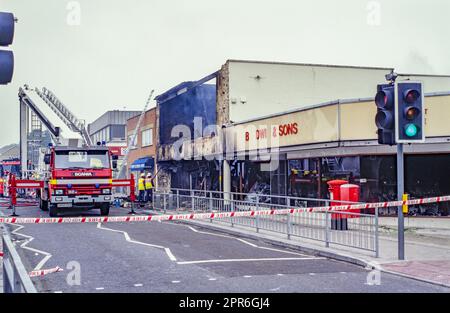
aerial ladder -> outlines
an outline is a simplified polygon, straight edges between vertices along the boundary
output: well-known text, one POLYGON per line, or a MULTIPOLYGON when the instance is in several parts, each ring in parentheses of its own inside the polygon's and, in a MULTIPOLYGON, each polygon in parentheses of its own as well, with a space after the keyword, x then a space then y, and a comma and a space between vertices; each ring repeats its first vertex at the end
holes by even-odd
POLYGON ((151 101, 153 96, 154 90, 151 90, 151 92, 148 98, 143 110, 142 111, 135 129, 134 130, 132 137, 131 142, 128 142, 129 146, 124 157, 121 165, 118 171, 117 172, 117 178, 120 178, 123 170, 127 164, 128 160, 129 153, 131 149, 131 147, 135 144, 138 132, 141 124, 143 120, 148 107, 151 101))
POLYGON ((42 91, 37 88, 34 90, 39 97, 44 100, 44 101, 57 116, 68 126, 71 130, 80 134, 86 146, 92 146, 92 141, 90 137, 86 128, 85 122, 79 119, 57 98, 55 94, 48 89, 43 86, 42 91))
POLYGON ((60 145, 64 139, 61 133, 60 128, 53 125, 52 123, 39 108, 37 104, 31 99, 29 95, 31 92, 35 92, 68 127, 72 131, 80 134, 84 146, 92 146, 92 141, 85 126, 85 122, 77 118, 50 90, 45 87, 41 90, 37 88, 32 89, 28 85, 24 85, 24 87, 19 88, 20 114, 20 154, 22 170, 25 175, 28 170, 28 164, 27 160, 28 156, 28 122, 29 124, 28 110, 31 110, 38 119, 49 131, 56 145, 60 145))

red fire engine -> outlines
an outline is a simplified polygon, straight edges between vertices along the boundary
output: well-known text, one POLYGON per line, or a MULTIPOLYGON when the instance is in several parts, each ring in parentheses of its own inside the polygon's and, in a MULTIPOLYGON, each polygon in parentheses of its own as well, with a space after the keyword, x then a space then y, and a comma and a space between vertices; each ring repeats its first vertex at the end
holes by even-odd
POLYGON ((111 162, 111 155, 108 147, 102 146, 78 147, 69 147, 58 146, 54 147, 50 147, 48 152, 44 158, 46 169, 43 179, 43 187, 38 192, 38 196, 40 200, 40 208, 45 211, 49 210, 49 214, 52 218, 60 212, 67 212, 72 209, 100 209, 101 215, 105 216, 109 214, 110 205, 113 200, 112 188, 113 186, 112 173, 112 169, 117 167, 117 159, 114 155, 111 162))

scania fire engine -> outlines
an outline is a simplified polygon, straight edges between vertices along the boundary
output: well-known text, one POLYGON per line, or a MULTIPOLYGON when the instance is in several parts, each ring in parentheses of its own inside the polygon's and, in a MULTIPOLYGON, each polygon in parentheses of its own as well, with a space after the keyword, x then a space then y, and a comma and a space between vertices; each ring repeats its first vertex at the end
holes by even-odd
POLYGON ((110 205, 113 200, 112 187, 112 169, 117 167, 116 156, 112 157, 108 147, 102 146, 92 146, 76 147, 57 146, 50 147, 44 157, 45 169, 43 180, 45 185, 37 192, 40 199, 40 208, 45 211, 48 210, 51 217, 57 216, 58 213, 69 212, 75 209, 100 209, 101 215, 105 216, 109 214, 110 205))

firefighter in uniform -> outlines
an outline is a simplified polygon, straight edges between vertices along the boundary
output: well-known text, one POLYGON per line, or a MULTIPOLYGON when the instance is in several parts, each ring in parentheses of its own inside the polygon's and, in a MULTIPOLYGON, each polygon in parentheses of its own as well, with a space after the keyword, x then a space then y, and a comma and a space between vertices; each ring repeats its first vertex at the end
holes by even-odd
POLYGON ((294 168, 292 170, 291 168, 291 173, 289 179, 290 179, 291 195, 291 196, 300 197, 301 195, 300 187, 297 181, 298 170, 294 168))
POLYGON ((138 184, 139 198, 139 202, 144 202, 145 192, 145 174, 142 173, 140 176, 140 178, 138 180, 138 184))
POLYGON ((151 202, 152 200, 153 182, 152 183, 153 179, 152 176, 149 172, 145 180, 146 198, 146 202, 151 202))

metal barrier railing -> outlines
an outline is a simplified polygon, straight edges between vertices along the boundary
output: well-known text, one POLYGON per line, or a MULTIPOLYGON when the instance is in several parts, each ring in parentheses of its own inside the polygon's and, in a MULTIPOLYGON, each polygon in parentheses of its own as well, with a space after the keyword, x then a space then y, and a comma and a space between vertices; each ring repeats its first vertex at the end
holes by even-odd
POLYGON ((8 234, 3 234, 2 238, 3 248, 3 283, 4 293, 37 293, 36 289, 31 280, 8 234))
MULTIPOLYGON (((324 242, 327 248, 331 244, 345 246, 373 252, 378 258, 378 209, 374 209, 374 214, 367 214, 356 212, 331 211, 291 213, 276 215, 259 215, 252 217, 234 217, 217 219, 217 222, 254 228, 258 232, 262 230, 285 234, 287 238, 298 237, 324 242)), ((243 211, 276 210, 304 207, 312 207, 311 203, 326 201, 322 206, 327 206, 330 200, 324 199, 291 198, 287 196, 286 202, 289 204, 259 203, 259 196, 253 201, 235 200, 233 196, 223 198, 224 193, 209 191, 203 193, 193 190, 188 195, 185 190, 174 189, 170 193, 156 190, 153 194, 153 205, 154 209, 166 212, 170 211, 181 212, 224 212, 243 211)))
MULTIPOLYGON (((247 193, 231 192, 217 191, 194 189, 171 188, 170 192, 176 194, 193 196, 191 195, 218 198, 236 200, 241 200, 251 202, 256 202, 256 198, 261 203, 283 204, 287 205, 306 206, 312 206, 306 204, 314 204, 314 206, 321 206, 330 202, 330 199, 326 199, 302 197, 289 196, 273 195, 257 193, 247 193)), ((333 200, 333 202, 341 204, 356 204, 357 202, 338 200, 333 200)), ((167 190, 158 190, 156 191, 167 192, 167 190)))

